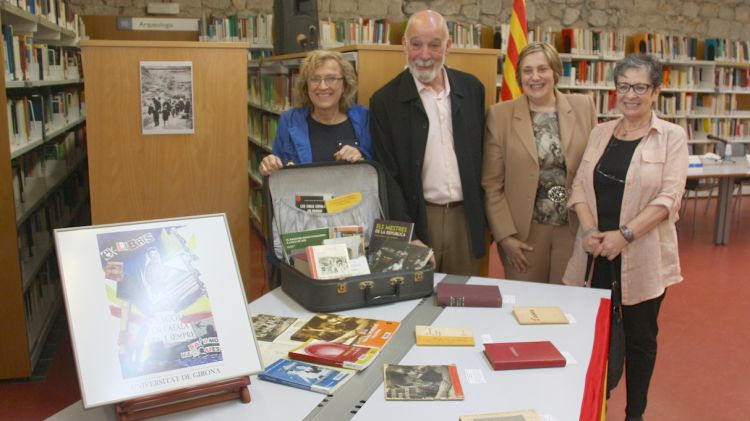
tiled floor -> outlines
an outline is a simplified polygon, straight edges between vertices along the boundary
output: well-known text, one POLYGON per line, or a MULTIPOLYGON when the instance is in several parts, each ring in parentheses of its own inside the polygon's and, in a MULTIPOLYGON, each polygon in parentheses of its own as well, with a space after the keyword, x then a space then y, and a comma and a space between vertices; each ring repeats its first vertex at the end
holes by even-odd
MULTIPOLYGON (((750 300, 750 277, 748 270, 750 257, 750 200, 745 198, 742 221, 735 217, 730 246, 713 246, 712 241, 714 216, 711 209, 706 215, 699 203, 696 230, 692 233, 692 205, 688 209, 679 231, 680 251, 685 281, 669 289, 660 318, 659 353, 645 419, 664 421, 732 420, 747 419, 750 412, 747 381, 750 376, 750 354, 746 351, 750 343, 750 330, 746 325, 748 304, 750 300)), ((71 349, 65 334, 52 359, 46 380, 18 383, 0 382, 0 420, 42 420, 80 398, 71 349)), ((253 231, 251 274, 254 283, 248 299, 255 299, 264 292, 263 252, 253 231)), ((608 420, 624 420, 624 386, 619 386, 609 401, 608 420)), ((493 248, 489 274, 494 277, 502 277, 502 270, 493 248)))

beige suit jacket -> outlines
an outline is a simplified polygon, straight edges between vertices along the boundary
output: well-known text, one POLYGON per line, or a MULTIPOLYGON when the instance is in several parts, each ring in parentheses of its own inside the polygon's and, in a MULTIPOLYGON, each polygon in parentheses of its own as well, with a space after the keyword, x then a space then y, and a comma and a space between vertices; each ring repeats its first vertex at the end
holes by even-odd
MULTIPOLYGON (((496 242, 514 234, 521 241, 527 240, 531 224, 540 172, 537 150, 527 97, 523 95, 513 100, 499 103, 491 107, 487 116, 483 162, 482 185, 485 192, 485 203, 488 221, 496 242)), ((596 112, 592 98, 586 95, 564 94, 556 90, 555 94, 560 136, 567 172, 566 188, 570 189, 588 140, 590 132, 597 122, 596 112)), ((569 218, 571 229, 575 229, 578 223, 569 218)))

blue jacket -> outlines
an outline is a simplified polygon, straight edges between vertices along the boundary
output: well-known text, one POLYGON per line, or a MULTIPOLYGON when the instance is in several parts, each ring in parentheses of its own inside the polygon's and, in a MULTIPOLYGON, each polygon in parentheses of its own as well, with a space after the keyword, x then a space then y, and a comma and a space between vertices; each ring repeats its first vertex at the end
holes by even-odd
MULTIPOLYGON (((290 161, 296 164, 312 163, 312 151, 310 143, 307 119, 310 110, 305 106, 304 108, 295 108, 285 111, 280 118, 276 135, 273 144, 273 154, 280 158, 285 165, 290 161)), ((347 115, 352 124, 359 143, 359 148, 365 159, 372 159, 372 142, 369 127, 369 113, 366 107, 355 104, 347 110, 347 115)))

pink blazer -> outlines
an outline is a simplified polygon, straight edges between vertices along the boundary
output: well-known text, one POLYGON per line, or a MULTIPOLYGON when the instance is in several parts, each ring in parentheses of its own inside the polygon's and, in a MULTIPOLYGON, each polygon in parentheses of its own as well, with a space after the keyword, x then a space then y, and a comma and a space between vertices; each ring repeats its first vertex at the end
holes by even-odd
MULTIPOLYGON (((663 293, 666 287, 682 281, 675 224, 677 220, 686 179, 688 164, 687 135, 681 127, 660 119, 653 114, 650 131, 636 148, 626 178, 621 210, 620 225, 626 224, 647 206, 652 205, 664 206, 669 212, 669 217, 651 230, 626 246, 622 252, 622 302, 626 305, 633 305, 657 297, 663 293)), ((568 204, 569 208, 582 202, 587 204, 596 222, 597 218, 596 199, 593 184, 593 172, 620 119, 600 124, 593 129, 572 187, 572 192, 568 204)), ((581 244, 582 229, 578 229, 573 253, 563 277, 563 284, 583 286, 586 266, 586 254, 581 244)))

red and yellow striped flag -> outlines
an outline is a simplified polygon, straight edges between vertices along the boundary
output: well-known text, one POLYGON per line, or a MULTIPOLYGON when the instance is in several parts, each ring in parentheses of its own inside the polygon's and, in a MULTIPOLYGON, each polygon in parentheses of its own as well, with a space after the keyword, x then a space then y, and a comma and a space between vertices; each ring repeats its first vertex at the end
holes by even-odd
POLYGON ((507 50, 502 71, 503 77, 501 92, 501 101, 509 100, 517 97, 521 95, 521 90, 517 82, 515 69, 520 51, 527 45, 527 36, 528 32, 526 15, 525 0, 514 0, 510 24, 510 31, 507 50))

